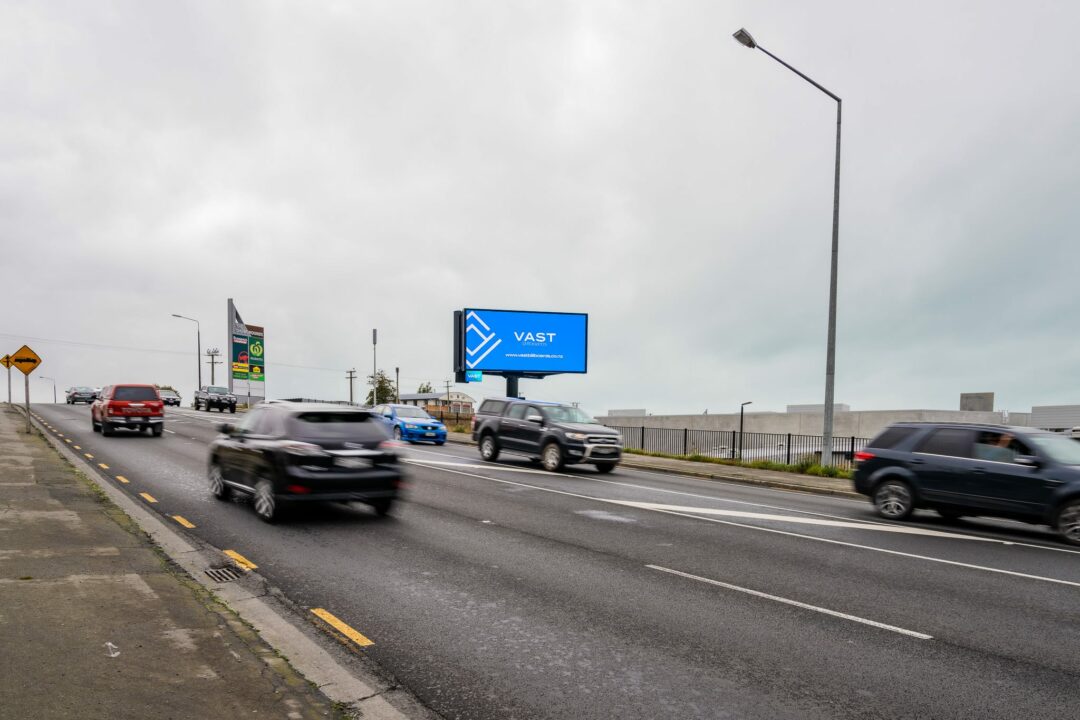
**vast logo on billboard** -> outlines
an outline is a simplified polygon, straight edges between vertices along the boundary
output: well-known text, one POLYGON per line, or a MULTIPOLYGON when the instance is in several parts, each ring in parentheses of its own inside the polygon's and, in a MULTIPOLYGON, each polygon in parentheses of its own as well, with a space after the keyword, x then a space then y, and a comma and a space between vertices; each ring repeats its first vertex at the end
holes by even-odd
POLYGON ((474 311, 470 311, 466 317, 466 351, 470 358, 465 361, 469 369, 474 368, 503 341, 498 339, 487 323, 474 311), (479 357, 474 356, 483 351, 479 357))

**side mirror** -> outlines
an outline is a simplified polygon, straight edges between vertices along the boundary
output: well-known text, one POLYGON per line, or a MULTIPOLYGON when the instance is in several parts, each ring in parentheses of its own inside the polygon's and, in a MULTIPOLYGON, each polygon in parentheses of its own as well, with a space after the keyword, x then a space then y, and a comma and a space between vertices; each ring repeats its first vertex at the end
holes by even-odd
POLYGON ((230 423, 221 423, 216 426, 217 431, 223 434, 228 435, 232 435, 235 429, 234 425, 230 423))
POLYGON ((526 420, 533 423, 542 424, 543 422, 543 417, 539 415, 534 415, 527 416, 526 420))
POLYGON ((1042 463, 1039 457, 1027 455, 1020 455, 1015 457, 1013 461, 1015 464, 1027 467, 1036 468, 1041 467, 1042 463))

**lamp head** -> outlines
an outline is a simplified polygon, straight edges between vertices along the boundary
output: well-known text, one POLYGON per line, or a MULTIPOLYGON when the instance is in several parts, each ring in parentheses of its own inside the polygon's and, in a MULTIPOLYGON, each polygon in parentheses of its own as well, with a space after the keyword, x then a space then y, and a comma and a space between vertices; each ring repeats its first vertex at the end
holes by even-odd
POLYGON ((750 33, 743 28, 742 28, 732 35, 738 42, 751 49, 758 47, 754 39, 750 34, 750 33))

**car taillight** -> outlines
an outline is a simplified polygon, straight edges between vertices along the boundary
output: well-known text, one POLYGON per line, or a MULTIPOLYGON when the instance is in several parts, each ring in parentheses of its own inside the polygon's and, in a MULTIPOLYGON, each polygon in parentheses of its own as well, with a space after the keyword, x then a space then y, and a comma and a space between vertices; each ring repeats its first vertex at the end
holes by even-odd
POLYGON ((307 494, 311 492, 311 488, 306 486, 293 484, 286 486, 286 491, 290 493, 297 494, 307 494))
POLYGON ((853 455, 856 463, 863 462, 874 458, 876 456, 872 453, 867 451, 858 451, 853 455))

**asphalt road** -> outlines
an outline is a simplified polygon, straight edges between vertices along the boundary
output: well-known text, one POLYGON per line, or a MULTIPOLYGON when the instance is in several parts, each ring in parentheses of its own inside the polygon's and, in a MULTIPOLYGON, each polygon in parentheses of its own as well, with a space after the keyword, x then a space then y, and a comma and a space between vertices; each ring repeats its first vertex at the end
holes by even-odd
POLYGON ((389 519, 343 505, 305 507, 280 526, 262 524, 245 501, 222 503, 209 496, 205 481, 206 449, 221 415, 169 409, 164 438, 124 434, 107 439, 91 432, 88 408, 40 404, 34 410, 95 462, 108 465, 100 474, 136 497, 147 492, 165 517, 180 515, 196 527, 185 531, 251 559, 270 582, 302 607, 325 607, 375 642, 365 653, 447 718, 801 718, 894 717, 927 718, 1080 718, 1080 553, 1059 543, 1044 529, 995 520, 947 524, 929 512, 901 525, 878 522, 867 503, 625 469, 601 477, 589 468, 551 475, 518 460, 485 465, 470 446, 412 446, 408 496, 389 519))

